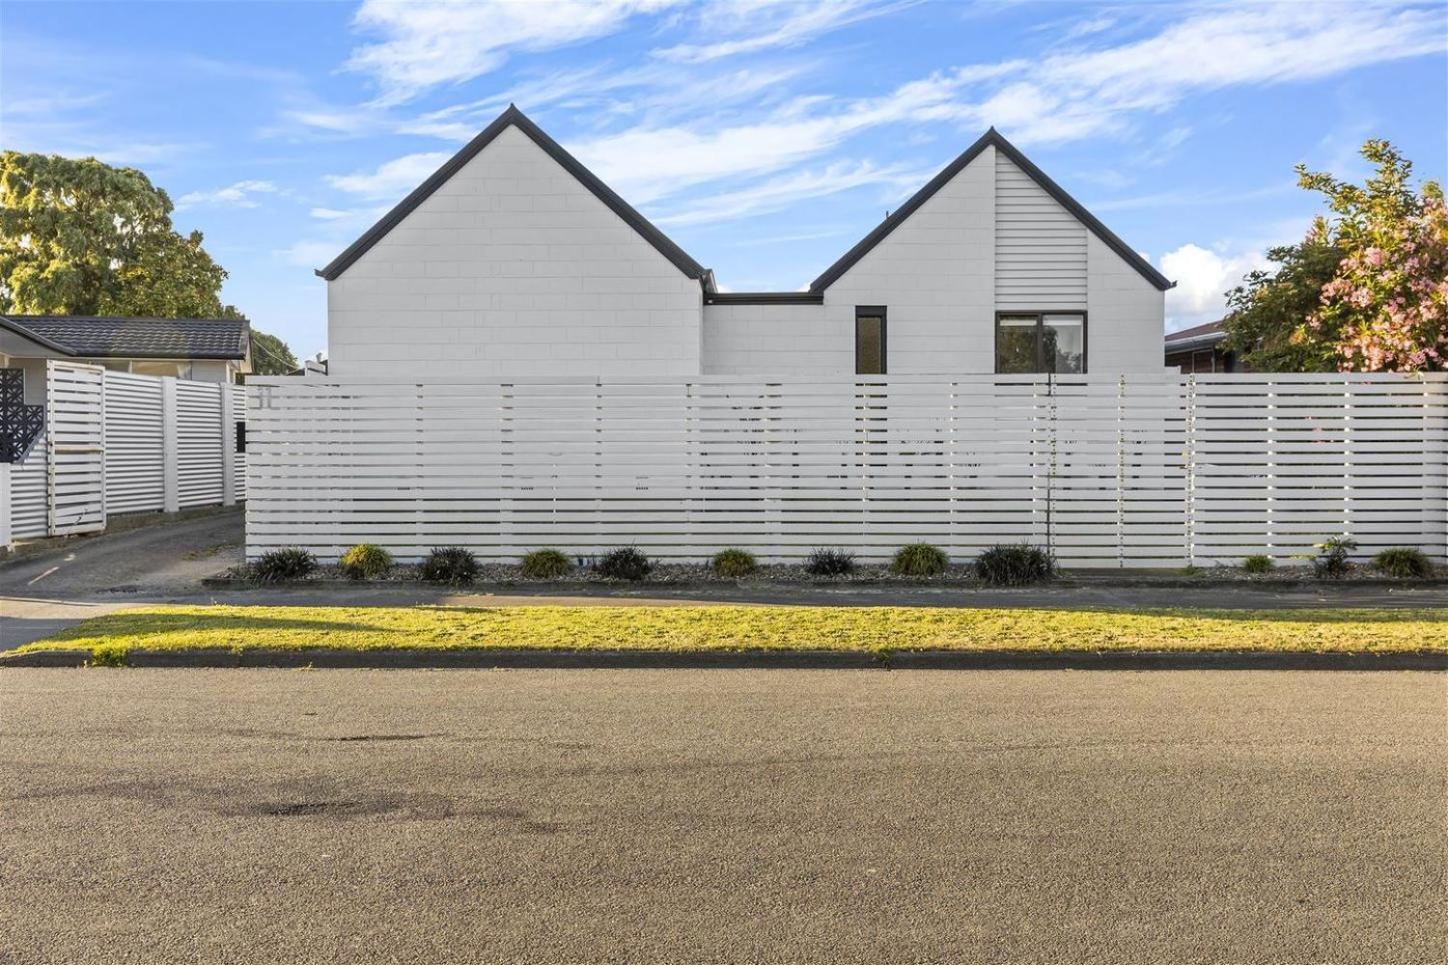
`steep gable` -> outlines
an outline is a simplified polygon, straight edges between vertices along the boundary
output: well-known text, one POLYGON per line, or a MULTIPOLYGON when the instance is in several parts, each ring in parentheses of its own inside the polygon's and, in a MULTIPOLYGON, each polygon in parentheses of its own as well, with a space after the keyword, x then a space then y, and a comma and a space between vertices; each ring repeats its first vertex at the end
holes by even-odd
POLYGON ((1051 206, 1039 202, 1042 194, 1098 238, 1159 290, 1167 290, 1174 285, 1047 176, 992 127, 980 138, 811 283, 810 292, 823 292, 838 280, 877 245, 888 237, 991 146, 995 148, 998 175, 1004 165, 1008 185, 1004 198, 998 193, 996 202, 1004 201, 1016 227, 1022 227, 1030 220, 1032 204, 1041 213, 1051 216, 1051 206))

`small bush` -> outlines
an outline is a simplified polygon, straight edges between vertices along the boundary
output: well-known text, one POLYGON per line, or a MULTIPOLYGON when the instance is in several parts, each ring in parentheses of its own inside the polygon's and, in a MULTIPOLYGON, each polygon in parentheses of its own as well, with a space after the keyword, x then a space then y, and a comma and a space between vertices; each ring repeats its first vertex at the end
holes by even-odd
POLYGON ((539 549, 528 553, 522 559, 520 565, 522 575, 527 578, 544 580, 556 579, 565 575, 572 569, 573 564, 566 555, 555 549, 539 549))
POLYGON ((461 547, 440 547, 432 549, 419 568, 420 577, 426 581, 456 585, 471 583, 477 577, 480 567, 475 555, 470 551, 461 547))
POLYGON ((1407 579, 1414 578, 1418 579, 1427 578, 1432 575, 1432 566, 1427 556, 1415 548, 1400 547, 1382 550, 1373 558, 1373 565, 1376 570, 1390 577, 1407 579))
POLYGON ((1242 568, 1246 573, 1254 575, 1262 575, 1270 572, 1276 567, 1272 558, 1264 554, 1254 554, 1243 559, 1242 568))
POLYGON ((254 578, 262 582, 275 582, 300 579, 311 573, 317 567, 317 561, 311 553, 301 548, 290 547, 270 551, 259 557, 251 566, 251 572, 254 578))
POLYGON ((806 559, 805 569, 808 574, 816 576, 840 576, 852 574, 855 569, 855 559, 854 554, 839 550, 819 548, 812 551, 806 559))
POLYGON ((949 565, 949 558, 942 550, 930 544, 918 543, 902 547, 895 553, 891 566, 891 572, 897 575, 915 577, 932 577, 944 573, 949 565))
POLYGON ((1320 578, 1341 578, 1351 571, 1353 565, 1349 559, 1350 553, 1358 547, 1356 541, 1346 537, 1332 537, 1314 546, 1319 550, 1318 556, 1313 560, 1314 573, 1320 578))
POLYGON ((644 553, 635 547, 625 547, 613 550, 601 557, 595 565, 595 571, 606 578, 636 581, 645 578, 654 567, 644 553))
POLYGON ((388 551, 374 544, 356 544, 348 549, 339 562, 339 567, 345 575, 354 580, 374 579, 384 575, 393 564, 392 556, 388 551))
POLYGON ((742 549, 730 548, 717 553, 712 559, 712 569, 716 575, 727 578, 739 578, 753 574, 759 568, 754 555, 742 549))
POLYGON ((1055 564, 1049 553, 1042 549, 1025 544, 993 546, 980 554, 975 563, 976 575, 984 582, 996 585, 1020 585, 1046 581, 1055 576, 1055 564))

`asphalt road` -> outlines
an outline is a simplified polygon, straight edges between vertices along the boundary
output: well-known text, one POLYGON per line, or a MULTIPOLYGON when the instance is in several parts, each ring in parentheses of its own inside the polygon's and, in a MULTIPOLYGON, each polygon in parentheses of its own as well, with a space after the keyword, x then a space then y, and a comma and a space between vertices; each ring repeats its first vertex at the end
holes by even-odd
POLYGON ((1448 680, 1443 674, 1238 672, 492 671, 0 671, 0 962, 762 961, 1441 962, 1448 958, 1444 895, 1448 680))

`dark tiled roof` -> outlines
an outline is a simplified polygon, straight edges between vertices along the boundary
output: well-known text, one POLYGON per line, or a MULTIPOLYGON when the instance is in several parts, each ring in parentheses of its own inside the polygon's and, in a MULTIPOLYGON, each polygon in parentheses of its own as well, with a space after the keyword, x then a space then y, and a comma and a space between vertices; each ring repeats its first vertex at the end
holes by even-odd
POLYGON ((1223 319, 1166 334, 1166 343, 1190 341, 1199 339, 1206 341, 1205 337, 1214 336, 1224 339, 1226 334, 1223 325, 1223 319))
POLYGON ((40 315, 6 315, 0 317, 11 329, 76 356, 91 357, 211 359, 241 359, 246 357, 249 328, 247 321, 240 319, 181 319, 40 315))

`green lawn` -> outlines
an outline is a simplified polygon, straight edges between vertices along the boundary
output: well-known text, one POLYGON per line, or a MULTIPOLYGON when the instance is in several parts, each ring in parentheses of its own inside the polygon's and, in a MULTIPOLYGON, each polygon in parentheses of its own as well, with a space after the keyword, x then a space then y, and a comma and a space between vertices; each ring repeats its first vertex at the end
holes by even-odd
POLYGON ((1367 652, 1448 651, 1448 610, 1172 610, 1144 611, 877 607, 775 607, 722 605, 715 606, 315 607, 174 606, 139 609, 96 618, 17 651, 62 649, 94 652, 99 661, 116 662, 129 650, 225 649, 396 648, 701 651, 790 650, 877 652, 916 650, 1145 651, 1154 650, 1367 652))

